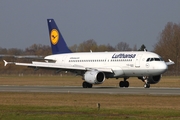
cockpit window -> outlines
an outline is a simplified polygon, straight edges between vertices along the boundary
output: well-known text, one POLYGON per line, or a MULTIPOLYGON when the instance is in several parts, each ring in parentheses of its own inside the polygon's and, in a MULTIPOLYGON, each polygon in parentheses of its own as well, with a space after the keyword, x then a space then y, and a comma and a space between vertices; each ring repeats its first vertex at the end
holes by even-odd
POLYGON ((164 61, 163 58, 160 58, 160 61, 164 61))
POLYGON ((148 62, 150 59, 149 57, 146 61, 148 62))
POLYGON ((154 58, 156 62, 157 61, 161 61, 160 58, 154 58))
POLYGON ((155 59, 153 58, 151 58, 150 61, 155 61, 155 59))
POLYGON ((163 59, 161 58, 149 58, 145 61, 149 62, 154 61, 163 61, 163 59))

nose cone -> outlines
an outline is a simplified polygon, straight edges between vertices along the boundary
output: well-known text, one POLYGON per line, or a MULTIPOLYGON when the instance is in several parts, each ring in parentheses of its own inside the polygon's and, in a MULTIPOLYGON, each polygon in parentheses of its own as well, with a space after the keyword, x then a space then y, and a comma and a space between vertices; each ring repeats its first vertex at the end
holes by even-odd
POLYGON ((156 68, 158 69, 161 74, 165 72, 168 68, 168 67, 165 62, 161 62, 159 63, 158 63, 156 68))

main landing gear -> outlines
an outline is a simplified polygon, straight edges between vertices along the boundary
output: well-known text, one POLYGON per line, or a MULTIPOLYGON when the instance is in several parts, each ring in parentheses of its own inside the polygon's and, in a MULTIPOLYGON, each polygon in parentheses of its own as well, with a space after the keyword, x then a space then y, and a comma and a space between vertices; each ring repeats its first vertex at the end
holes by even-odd
POLYGON ((124 78, 124 81, 120 81, 119 83, 119 87, 129 87, 129 81, 128 83, 127 78, 124 78))
POLYGON ((92 88, 93 85, 84 81, 82 84, 82 87, 85 88, 92 88))

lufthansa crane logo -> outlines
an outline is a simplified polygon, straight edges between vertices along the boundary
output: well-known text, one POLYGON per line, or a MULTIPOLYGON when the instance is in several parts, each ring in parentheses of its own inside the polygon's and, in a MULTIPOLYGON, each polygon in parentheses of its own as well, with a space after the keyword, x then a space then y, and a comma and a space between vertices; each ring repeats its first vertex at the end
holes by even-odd
POLYGON ((51 42, 54 46, 55 45, 58 43, 59 38, 59 34, 57 30, 55 29, 54 28, 51 32, 50 36, 51 42))

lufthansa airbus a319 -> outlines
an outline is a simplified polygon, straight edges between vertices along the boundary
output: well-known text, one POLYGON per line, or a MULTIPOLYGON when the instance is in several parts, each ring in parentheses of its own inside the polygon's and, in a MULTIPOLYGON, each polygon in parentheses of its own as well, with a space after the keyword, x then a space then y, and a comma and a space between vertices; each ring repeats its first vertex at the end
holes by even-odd
POLYGON ((49 30, 50 41, 52 50, 52 55, 47 56, 44 58, 44 62, 32 61, 32 63, 24 63, 12 62, 8 62, 4 60, 5 66, 8 64, 13 64, 21 66, 25 66, 37 68, 50 68, 58 70, 63 70, 72 72, 82 76, 83 80, 82 87, 85 88, 92 88, 93 84, 102 84, 106 79, 111 78, 123 78, 123 80, 119 82, 119 87, 129 87, 129 82, 127 81, 129 77, 136 77, 143 81, 145 88, 149 88, 151 84, 155 84, 159 82, 163 73, 168 69, 168 65, 174 64, 174 62, 170 60, 166 62, 157 54, 152 52, 144 51, 127 51, 117 52, 119 51, 111 52, 86 52, 72 53, 70 49, 68 48, 66 43, 55 22, 53 19, 47 19, 48 26, 49 30))

